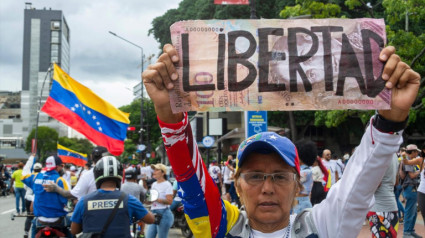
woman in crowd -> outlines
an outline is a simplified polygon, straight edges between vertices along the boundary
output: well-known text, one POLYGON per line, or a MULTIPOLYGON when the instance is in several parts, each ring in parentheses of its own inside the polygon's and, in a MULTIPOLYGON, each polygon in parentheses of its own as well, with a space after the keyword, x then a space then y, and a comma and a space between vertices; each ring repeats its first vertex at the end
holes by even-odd
POLYGON ((173 199, 173 188, 170 182, 166 179, 167 167, 164 165, 159 163, 151 166, 154 171, 152 176, 157 180, 151 185, 151 190, 155 190, 158 192, 159 196, 157 200, 153 201, 151 208, 152 213, 161 215, 161 219, 159 224, 151 224, 148 228, 146 235, 147 238, 155 238, 158 234, 158 238, 167 238, 169 230, 174 222, 174 218, 172 213, 169 208, 172 203, 173 199))
POLYGON ((183 202, 188 223, 196 237, 267 237, 357 237, 372 200, 373 194, 378 186, 393 155, 402 143, 401 131, 405 127, 409 110, 418 93, 420 76, 415 72, 396 55, 394 47, 388 47, 382 50, 379 60, 386 62, 382 77, 386 81, 386 87, 392 90, 392 110, 378 110, 378 114, 373 116, 360 144, 351 159, 341 180, 333 186, 325 200, 311 209, 304 210, 301 214, 289 215, 296 195, 301 189, 299 158, 295 147, 289 139, 270 132, 260 133, 243 141, 238 150, 235 178, 235 185, 244 208, 240 209, 221 199, 221 193, 209 176, 193 137, 186 113, 172 113, 168 91, 174 87, 173 82, 179 78, 174 64, 179 62, 177 51, 172 45, 167 44, 157 63, 150 65, 143 75, 145 87, 154 104, 169 159, 183 192, 183 202))

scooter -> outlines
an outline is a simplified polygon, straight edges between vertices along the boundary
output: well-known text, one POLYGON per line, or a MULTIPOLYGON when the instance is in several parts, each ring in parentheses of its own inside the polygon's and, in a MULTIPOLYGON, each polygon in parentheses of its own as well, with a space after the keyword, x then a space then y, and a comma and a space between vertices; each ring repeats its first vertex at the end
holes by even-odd
POLYGON ((189 227, 185 217, 184 209, 183 205, 179 205, 173 212, 174 218, 174 227, 179 228, 180 228, 181 231, 183 236, 186 238, 190 238, 194 235, 193 234, 189 227))

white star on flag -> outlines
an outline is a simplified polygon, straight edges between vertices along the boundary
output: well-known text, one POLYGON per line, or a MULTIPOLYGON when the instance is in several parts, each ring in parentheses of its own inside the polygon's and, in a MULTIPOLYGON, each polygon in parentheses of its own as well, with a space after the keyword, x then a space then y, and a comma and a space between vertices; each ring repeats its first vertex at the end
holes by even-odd
POLYGON ((180 187, 179 186, 178 193, 179 193, 182 198, 184 194, 184 190, 180 187))
POLYGON ((276 140, 278 138, 274 135, 270 136, 270 139, 276 140))

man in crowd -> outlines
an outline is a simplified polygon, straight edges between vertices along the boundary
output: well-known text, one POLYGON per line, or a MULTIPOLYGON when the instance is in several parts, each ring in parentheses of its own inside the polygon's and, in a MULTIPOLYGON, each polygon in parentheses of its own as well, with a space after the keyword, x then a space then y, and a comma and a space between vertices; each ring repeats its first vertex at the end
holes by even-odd
POLYGON ((141 220, 146 223, 150 224, 154 222, 155 218, 153 214, 149 212, 144 208, 139 199, 125 193, 119 190, 121 185, 123 170, 121 163, 112 156, 105 156, 95 165, 94 172, 95 182, 97 189, 96 191, 80 198, 76 206, 72 217, 71 232, 75 235, 83 231, 83 233, 99 233, 104 232, 99 237, 105 238, 126 237, 131 237, 129 226, 134 217, 136 221, 141 220), (123 202, 117 206, 116 214, 112 217, 111 223, 104 229, 105 225, 115 206, 119 198, 123 202))
POLYGON ((15 191, 16 209, 17 214, 18 214, 25 213, 26 209, 25 208, 25 193, 24 184, 21 180, 24 165, 21 161, 18 165, 18 170, 14 171, 12 175, 11 186, 10 190, 11 192, 15 191), (21 206, 22 210, 20 210, 20 200, 21 202, 21 206))
MULTIPOLYGON (((56 226, 65 227, 66 220, 65 217, 68 213, 64 208, 68 200, 64 197, 57 193, 49 193, 44 190, 43 184, 54 184, 65 191, 69 190, 68 184, 61 176, 63 173, 63 164, 61 159, 57 155, 53 155, 46 158, 45 173, 30 174, 25 171, 22 178, 23 183, 33 190, 34 194, 34 201, 33 208, 35 218, 33 222, 33 237, 35 237, 36 227, 42 223, 56 226)), ((32 157, 29 158, 26 166, 31 168, 34 161, 32 157)), ((66 228, 61 231, 71 237, 70 233, 66 228)))
POLYGON ((217 164, 217 161, 215 160, 213 160, 208 170, 208 172, 212 178, 219 189, 221 191, 222 178, 221 171, 221 170, 217 164))
POLYGON ((339 179, 339 178, 336 161, 332 160, 331 159, 331 152, 329 149, 325 149, 322 154, 322 161, 323 165, 327 168, 329 173, 330 173, 331 179, 331 186, 333 186, 339 179))
MULTIPOLYGON (((419 238, 422 236, 416 235, 414 227, 416 223, 417 213, 417 188, 419 184, 419 180, 420 170, 416 166, 412 165, 403 164, 402 170, 404 174, 400 175, 403 180, 403 195, 406 200, 404 220, 404 225, 403 236, 407 238, 419 238)), ((406 147, 406 151, 407 159, 410 160, 416 159, 418 156, 420 151, 416 145, 411 144, 406 147)))

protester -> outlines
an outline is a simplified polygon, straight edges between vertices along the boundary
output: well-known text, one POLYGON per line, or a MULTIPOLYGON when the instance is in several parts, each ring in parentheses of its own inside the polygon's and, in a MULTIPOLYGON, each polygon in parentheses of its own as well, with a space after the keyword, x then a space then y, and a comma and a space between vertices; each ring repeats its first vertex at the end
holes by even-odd
POLYGON ((32 237, 35 237, 36 227, 42 225, 60 226, 63 233, 67 235, 67 237, 72 237, 69 231, 66 227, 67 221, 66 216, 68 212, 64 209, 68 200, 64 197, 57 193, 49 193, 45 191, 42 185, 45 184, 54 184, 66 191, 69 190, 68 184, 61 176, 63 173, 63 164, 61 159, 56 155, 50 156, 46 158, 45 167, 46 172, 35 174, 30 172, 29 168, 31 168, 35 160, 33 154, 28 160, 24 170, 22 180, 27 186, 33 190, 34 194, 33 212, 35 217, 33 221, 32 237))
POLYGON ((13 172, 12 176, 11 185, 10 191, 13 192, 14 190, 15 194, 16 206, 16 210, 17 214, 21 214, 26 212, 25 203, 25 191, 24 184, 21 179, 24 165, 21 161, 18 165, 18 169, 17 170, 13 172), (21 202, 21 208, 20 205, 20 200, 21 202))
POLYGON ((74 235, 83 232, 83 234, 92 233, 101 233, 113 211, 118 199, 123 201, 119 204, 115 214, 114 214, 110 223, 104 230, 102 235, 95 237, 109 238, 122 237, 131 238, 129 227, 134 218, 136 221, 141 220, 147 223, 153 223, 155 218, 153 214, 147 211, 143 206, 139 199, 120 190, 123 171, 121 163, 114 156, 105 156, 98 161, 93 171, 97 190, 80 198, 76 206, 72 217, 71 232, 74 235))
POLYGON ((399 223, 403 223, 404 222, 404 218, 405 210, 403 205, 401 201, 400 200, 400 196, 402 193, 402 181, 400 178, 400 174, 402 170, 402 154, 405 154, 405 149, 404 147, 400 147, 400 149, 397 155, 398 155, 398 164, 397 166, 398 170, 397 175, 396 184, 394 187, 394 192, 396 200, 398 211, 399 223))
POLYGON ((159 194, 158 200, 153 201, 151 207, 151 211, 155 214, 159 214, 162 216, 161 220, 159 224, 153 224, 149 226, 147 231, 146 238, 155 238, 158 234, 158 238, 167 238, 170 229, 174 221, 174 217, 169 208, 172 203, 173 199, 173 188, 171 184, 166 177, 167 169, 165 165, 159 163, 151 166, 154 171, 153 174, 153 178, 157 180, 152 185, 151 190, 156 190, 159 194))
POLYGON ((330 185, 331 187, 339 180, 340 174, 338 174, 338 166, 335 160, 332 160, 331 151, 328 149, 324 149, 322 155, 322 161, 323 165, 327 168, 330 175, 331 180, 330 181, 330 185))
MULTIPOLYGON (((403 237, 411 238, 409 237, 418 238, 423 237, 416 234, 414 227, 416 223, 417 213, 417 198, 418 200, 417 190, 419 183, 420 168, 419 170, 413 165, 404 164, 405 160, 403 157, 403 169, 404 173, 401 177, 403 180, 403 194, 406 200, 404 222, 403 237)), ((406 147, 406 160, 416 160, 420 151, 415 144, 411 144, 406 147)))
POLYGON ((223 176, 223 183, 225 191, 225 198, 229 201, 231 201, 231 196, 229 191, 230 191, 232 181, 231 181, 230 177, 231 171, 229 167, 228 168, 229 161, 230 163, 233 161, 233 157, 232 155, 228 155, 227 161, 223 164, 222 170, 221 172, 223 176))
POLYGON ((398 216, 397 205, 394 192, 394 186, 396 182, 397 175, 398 169, 397 165, 398 163, 398 157, 394 152, 390 165, 387 169, 378 188, 374 193, 375 201, 373 206, 368 213, 367 217, 370 226, 370 230, 372 234, 372 238, 378 238, 397 237, 398 225, 398 216))
MULTIPOLYGON (((121 191, 122 191, 135 197, 142 203, 143 203, 145 199, 145 195, 147 191, 146 188, 144 181, 145 178, 140 180, 141 184, 140 185, 137 181, 138 173, 136 169, 136 168, 131 167, 131 166, 124 170, 125 182, 121 187, 121 191)), ((137 223, 140 227, 140 232, 139 236, 140 238, 144 237, 144 233, 145 223, 141 221, 137 223)))
POLYGON ((328 189, 326 188, 327 182, 329 175, 327 168, 322 164, 322 160, 318 155, 316 160, 313 164, 312 169, 313 187, 312 187, 310 200, 313 206, 323 201, 326 197, 328 189))
MULTIPOLYGON (((33 190, 29 187, 25 185, 24 188, 26 189, 25 198, 25 204, 27 212, 28 215, 33 215, 32 206, 33 201, 34 203, 34 194, 33 190)), ((33 216, 28 216, 27 217, 25 221, 24 232, 24 238, 28 238, 29 234, 29 233, 33 219, 33 216)), ((42 165, 39 163, 35 163, 33 166, 33 173, 34 179, 38 173, 41 172, 42 168, 42 165)))
POLYGON ((267 235, 274 237, 318 237, 357 237, 375 191, 385 172, 388 163, 402 141, 401 133, 394 133, 402 130, 405 126, 410 107, 416 98, 418 92, 420 76, 399 60, 393 47, 383 48, 379 59, 386 62, 382 76, 387 81, 386 86, 393 90, 391 110, 378 110, 378 114, 372 117, 371 124, 367 129, 361 142, 345 171, 346 175, 331 189, 326 199, 320 204, 295 216, 289 213, 296 194, 300 189, 300 178, 299 161, 295 147, 289 140, 274 133, 265 132, 250 138, 241 143, 238 151, 235 184, 244 207, 243 211, 222 200, 220 191, 208 175, 193 137, 186 113, 172 114, 168 90, 174 87, 173 81, 179 78, 174 64, 178 63, 179 58, 174 47, 167 44, 157 63, 149 66, 143 73, 143 78, 146 89, 154 104, 169 159, 184 194, 183 201, 188 222, 195 237, 223 237, 227 235, 235 237, 263 237, 267 235))
POLYGON ((424 227, 425 225, 425 168, 424 164, 425 154, 425 141, 421 149, 422 164, 421 169, 422 167, 421 178, 420 183, 418 189, 417 188, 418 194, 418 202, 419 208, 421 212, 424 223, 424 227))
POLYGON ((302 184, 302 189, 297 196, 296 199, 298 203, 293 209, 293 213, 297 214, 301 213, 304 209, 311 208, 312 204, 310 200, 311 191, 313 186, 313 177, 312 170, 310 166, 312 166, 316 160, 317 154, 317 148, 313 141, 301 140, 295 143, 296 148, 298 152, 298 154, 300 161, 300 181, 302 184))
POLYGON ((216 185, 220 190, 221 192, 222 176, 221 171, 218 165, 216 160, 213 160, 211 163, 211 164, 208 169, 208 172, 210 176, 211 176, 214 181, 216 185))
POLYGON ((179 188, 177 180, 176 179, 173 183, 173 201, 171 205, 170 206, 170 210, 173 212, 180 206, 182 205, 182 199, 179 194, 178 192, 179 188))

